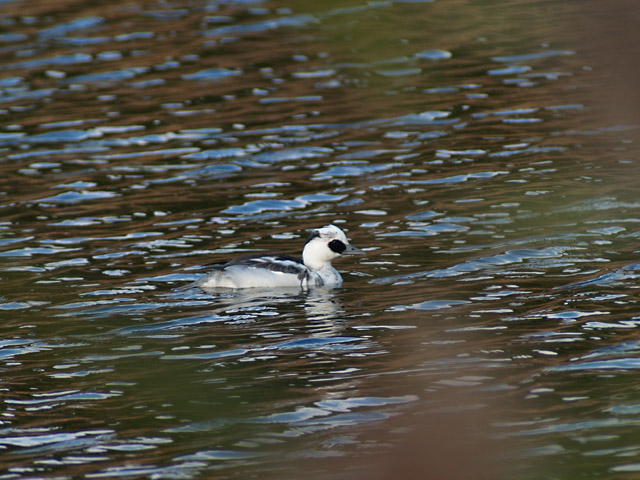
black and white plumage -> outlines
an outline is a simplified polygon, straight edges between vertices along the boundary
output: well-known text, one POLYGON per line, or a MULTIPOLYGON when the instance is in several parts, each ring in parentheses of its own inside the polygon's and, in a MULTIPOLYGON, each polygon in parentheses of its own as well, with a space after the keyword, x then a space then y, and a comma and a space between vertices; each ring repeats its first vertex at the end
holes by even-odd
POLYGON ((225 262, 210 265, 213 271, 195 283, 203 289, 226 288, 259 288, 300 287, 304 288, 324 286, 341 286, 343 277, 333 267, 330 261, 343 255, 364 254, 362 250, 350 245, 344 232, 335 225, 328 225, 324 227, 312 230, 303 250, 302 258, 279 254, 254 255, 241 257, 225 262))

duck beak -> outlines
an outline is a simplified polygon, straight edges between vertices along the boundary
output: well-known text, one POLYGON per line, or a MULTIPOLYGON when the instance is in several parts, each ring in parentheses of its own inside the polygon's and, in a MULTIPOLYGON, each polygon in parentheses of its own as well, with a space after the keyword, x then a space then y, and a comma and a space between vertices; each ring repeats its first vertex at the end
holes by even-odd
POLYGON ((342 255, 362 255, 366 254, 366 252, 350 244, 346 244, 345 247, 346 247, 344 251, 343 250, 342 255))

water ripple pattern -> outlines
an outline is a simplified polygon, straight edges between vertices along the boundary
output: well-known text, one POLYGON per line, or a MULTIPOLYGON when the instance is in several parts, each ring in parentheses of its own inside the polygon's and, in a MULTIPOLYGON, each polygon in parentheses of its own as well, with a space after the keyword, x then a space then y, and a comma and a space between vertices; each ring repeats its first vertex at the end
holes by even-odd
MULTIPOLYGON (((0 468, 4 478, 114 478, 195 479, 298 478, 300 470, 312 478, 429 478, 443 471, 442 478, 599 478, 640 472, 638 372, 640 361, 638 298, 640 215, 637 119, 619 118, 616 98, 633 107, 634 93, 612 87, 609 63, 620 35, 599 35, 600 23, 590 21, 588 39, 581 38, 579 21, 588 9, 523 1, 468 4, 429 1, 317 2, 190 0, 174 2, 0 1, 0 308, 0 468), (300 256, 309 229, 337 223, 367 255, 335 261, 345 280, 340 289, 203 292, 193 286, 207 264, 246 254, 276 252, 300 256), (596 47, 605 48, 606 68, 599 67, 596 47)), ((623 15, 613 6, 602 19, 623 15)))

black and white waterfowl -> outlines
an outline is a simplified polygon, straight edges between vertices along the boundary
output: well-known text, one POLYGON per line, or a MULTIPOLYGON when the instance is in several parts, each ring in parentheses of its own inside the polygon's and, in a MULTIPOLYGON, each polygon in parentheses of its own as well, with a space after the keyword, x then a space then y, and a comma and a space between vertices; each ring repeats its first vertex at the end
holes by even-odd
POLYGON ((263 288, 296 287, 304 288, 325 286, 336 287, 342 285, 342 276, 332 265, 331 261, 344 255, 365 254, 362 250, 350 244, 344 232, 336 226, 332 224, 311 231, 300 258, 282 254, 272 254, 245 256, 228 261, 210 265, 213 271, 195 283, 203 289, 228 288, 236 289, 247 288, 263 288))

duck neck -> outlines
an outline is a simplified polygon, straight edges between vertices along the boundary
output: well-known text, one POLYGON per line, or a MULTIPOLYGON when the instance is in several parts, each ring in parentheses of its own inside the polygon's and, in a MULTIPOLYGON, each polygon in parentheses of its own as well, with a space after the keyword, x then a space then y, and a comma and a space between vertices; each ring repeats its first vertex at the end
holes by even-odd
POLYGON ((331 259, 324 258, 322 254, 316 250, 312 244, 308 244, 303 251, 303 262, 309 269, 314 270, 322 270, 327 268, 331 268, 331 259))
POLYGON ((314 270, 322 270, 327 268, 331 268, 332 266, 330 261, 319 261, 316 259, 310 258, 303 256, 303 261, 304 263, 309 269, 314 270))

